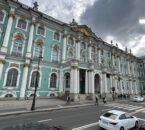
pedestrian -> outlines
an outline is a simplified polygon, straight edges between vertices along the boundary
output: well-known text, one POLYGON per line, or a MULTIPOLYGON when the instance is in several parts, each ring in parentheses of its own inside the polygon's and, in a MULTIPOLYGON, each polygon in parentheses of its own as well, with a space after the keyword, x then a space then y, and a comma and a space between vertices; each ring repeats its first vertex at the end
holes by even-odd
POLYGON ((66 104, 70 104, 70 95, 67 95, 67 100, 66 104))
POLYGON ((96 94, 95 99, 95 105, 99 106, 98 105, 98 96, 96 94))
POLYGON ((106 97, 101 98, 103 99, 103 103, 106 104, 107 103, 106 98, 106 97))

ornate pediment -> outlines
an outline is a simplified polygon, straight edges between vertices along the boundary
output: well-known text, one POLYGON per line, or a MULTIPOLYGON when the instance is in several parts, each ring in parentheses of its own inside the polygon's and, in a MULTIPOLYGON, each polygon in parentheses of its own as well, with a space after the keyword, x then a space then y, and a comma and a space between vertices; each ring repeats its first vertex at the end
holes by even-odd
POLYGON ((92 36, 93 34, 92 30, 89 28, 87 27, 89 26, 83 25, 79 25, 76 27, 72 28, 72 30, 77 32, 81 32, 85 35, 88 36, 92 36))

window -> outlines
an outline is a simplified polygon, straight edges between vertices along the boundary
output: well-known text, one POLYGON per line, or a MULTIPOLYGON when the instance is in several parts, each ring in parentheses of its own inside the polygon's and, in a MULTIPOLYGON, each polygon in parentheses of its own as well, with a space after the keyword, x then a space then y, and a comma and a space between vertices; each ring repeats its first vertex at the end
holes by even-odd
POLYGON ((60 36, 58 32, 55 32, 54 35, 54 39, 58 41, 59 41, 60 36))
POLYGON ((34 51, 34 58, 39 58, 41 56, 42 52, 42 45, 35 44, 34 51))
POLYGON ((126 118, 125 114, 121 114, 123 115, 120 115, 119 119, 121 120, 126 119, 126 118))
POLYGON ((21 19, 19 19, 17 26, 18 27, 24 29, 26 29, 27 22, 25 20, 21 19))
POLYGON ((12 51, 12 55, 17 56, 21 56, 22 54, 23 43, 22 40, 20 40, 16 39, 14 42, 12 51))
POLYGON ((70 37, 68 41, 68 44, 72 46, 74 45, 74 43, 73 38, 70 37))
POLYGON ((59 48, 55 46, 53 49, 52 61, 58 61, 59 54, 58 49, 59 48))
POLYGON ((65 74, 66 84, 66 88, 70 88, 70 74, 68 73, 65 74))
POLYGON ((107 113, 106 113, 102 116, 115 120, 117 117, 117 115, 109 112, 107 113))
POLYGON ((16 87, 17 84, 18 72, 16 69, 13 68, 9 70, 8 73, 6 82, 6 86, 12 87, 16 87))
POLYGON ((37 34, 44 35, 45 34, 45 30, 44 27, 40 27, 39 25, 37 32, 37 34))
POLYGON ((4 12, 0 11, 0 22, 3 22, 4 16, 4 12))
POLYGON ((50 88, 56 88, 57 81, 57 77, 56 74, 53 73, 51 76, 50 83, 50 88))
POLYGON ((34 71, 32 74, 30 87, 34 88, 37 83, 37 88, 39 84, 40 75, 38 71, 34 71), (36 78, 37 78, 37 82, 36 83, 36 78), (39 77, 37 77, 37 76, 38 76, 39 77))

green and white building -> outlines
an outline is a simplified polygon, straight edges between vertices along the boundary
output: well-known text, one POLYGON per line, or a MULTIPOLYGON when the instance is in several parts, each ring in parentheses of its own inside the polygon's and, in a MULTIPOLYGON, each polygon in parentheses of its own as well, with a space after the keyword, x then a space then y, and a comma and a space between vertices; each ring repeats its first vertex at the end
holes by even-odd
POLYGON ((117 45, 109 44, 98 37, 85 25, 79 25, 73 20, 70 24, 64 23, 38 11, 36 3, 33 8, 27 6, 15 0, 0 0, 0 98, 10 97, 23 99, 23 98, 32 96, 34 92, 37 70, 39 71, 38 76, 38 80, 37 97, 63 96, 67 93, 70 93, 71 98, 75 100, 90 98, 93 98, 93 94, 105 94, 108 98, 111 94, 113 85, 115 89, 116 94, 132 94, 130 95, 138 94, 145 89, 145 78, 144 57, 137 57, 132 54, 130 50, 125 49, 125 51, 119 49, 117 45), (41 60, 39 70, 38 69, 38 62, 41 51, 43 59, 41 60))

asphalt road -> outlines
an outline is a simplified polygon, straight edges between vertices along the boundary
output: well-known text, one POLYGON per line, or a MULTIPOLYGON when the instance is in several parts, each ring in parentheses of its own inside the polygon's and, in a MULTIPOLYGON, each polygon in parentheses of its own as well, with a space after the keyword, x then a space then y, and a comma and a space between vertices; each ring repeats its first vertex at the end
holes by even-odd
POLYGON ((84 130, 82 129, 89 130, 100 130, 98 124, 98 122, 100 115, 109 110, 115 109, 120 110, 122 110, 132 114, 140 118, 140 123, 145 122, 145 103, 137 103, 125 101, 126 102, 122 101, 118 102, 114 102, 105 104, 107 105, 92 106, 77 108, 65 109, 56 111, 46 112, 41 112, 29 114, 24 114, 12 116, 0 117, 0 130, 4 130, 2 129, 11 126, 15 126, 19 124, 26 124, 31 122, 34 123, 38 123, 36 122, 47 124, 51 126, 61 126, 69 130, 84 130))

